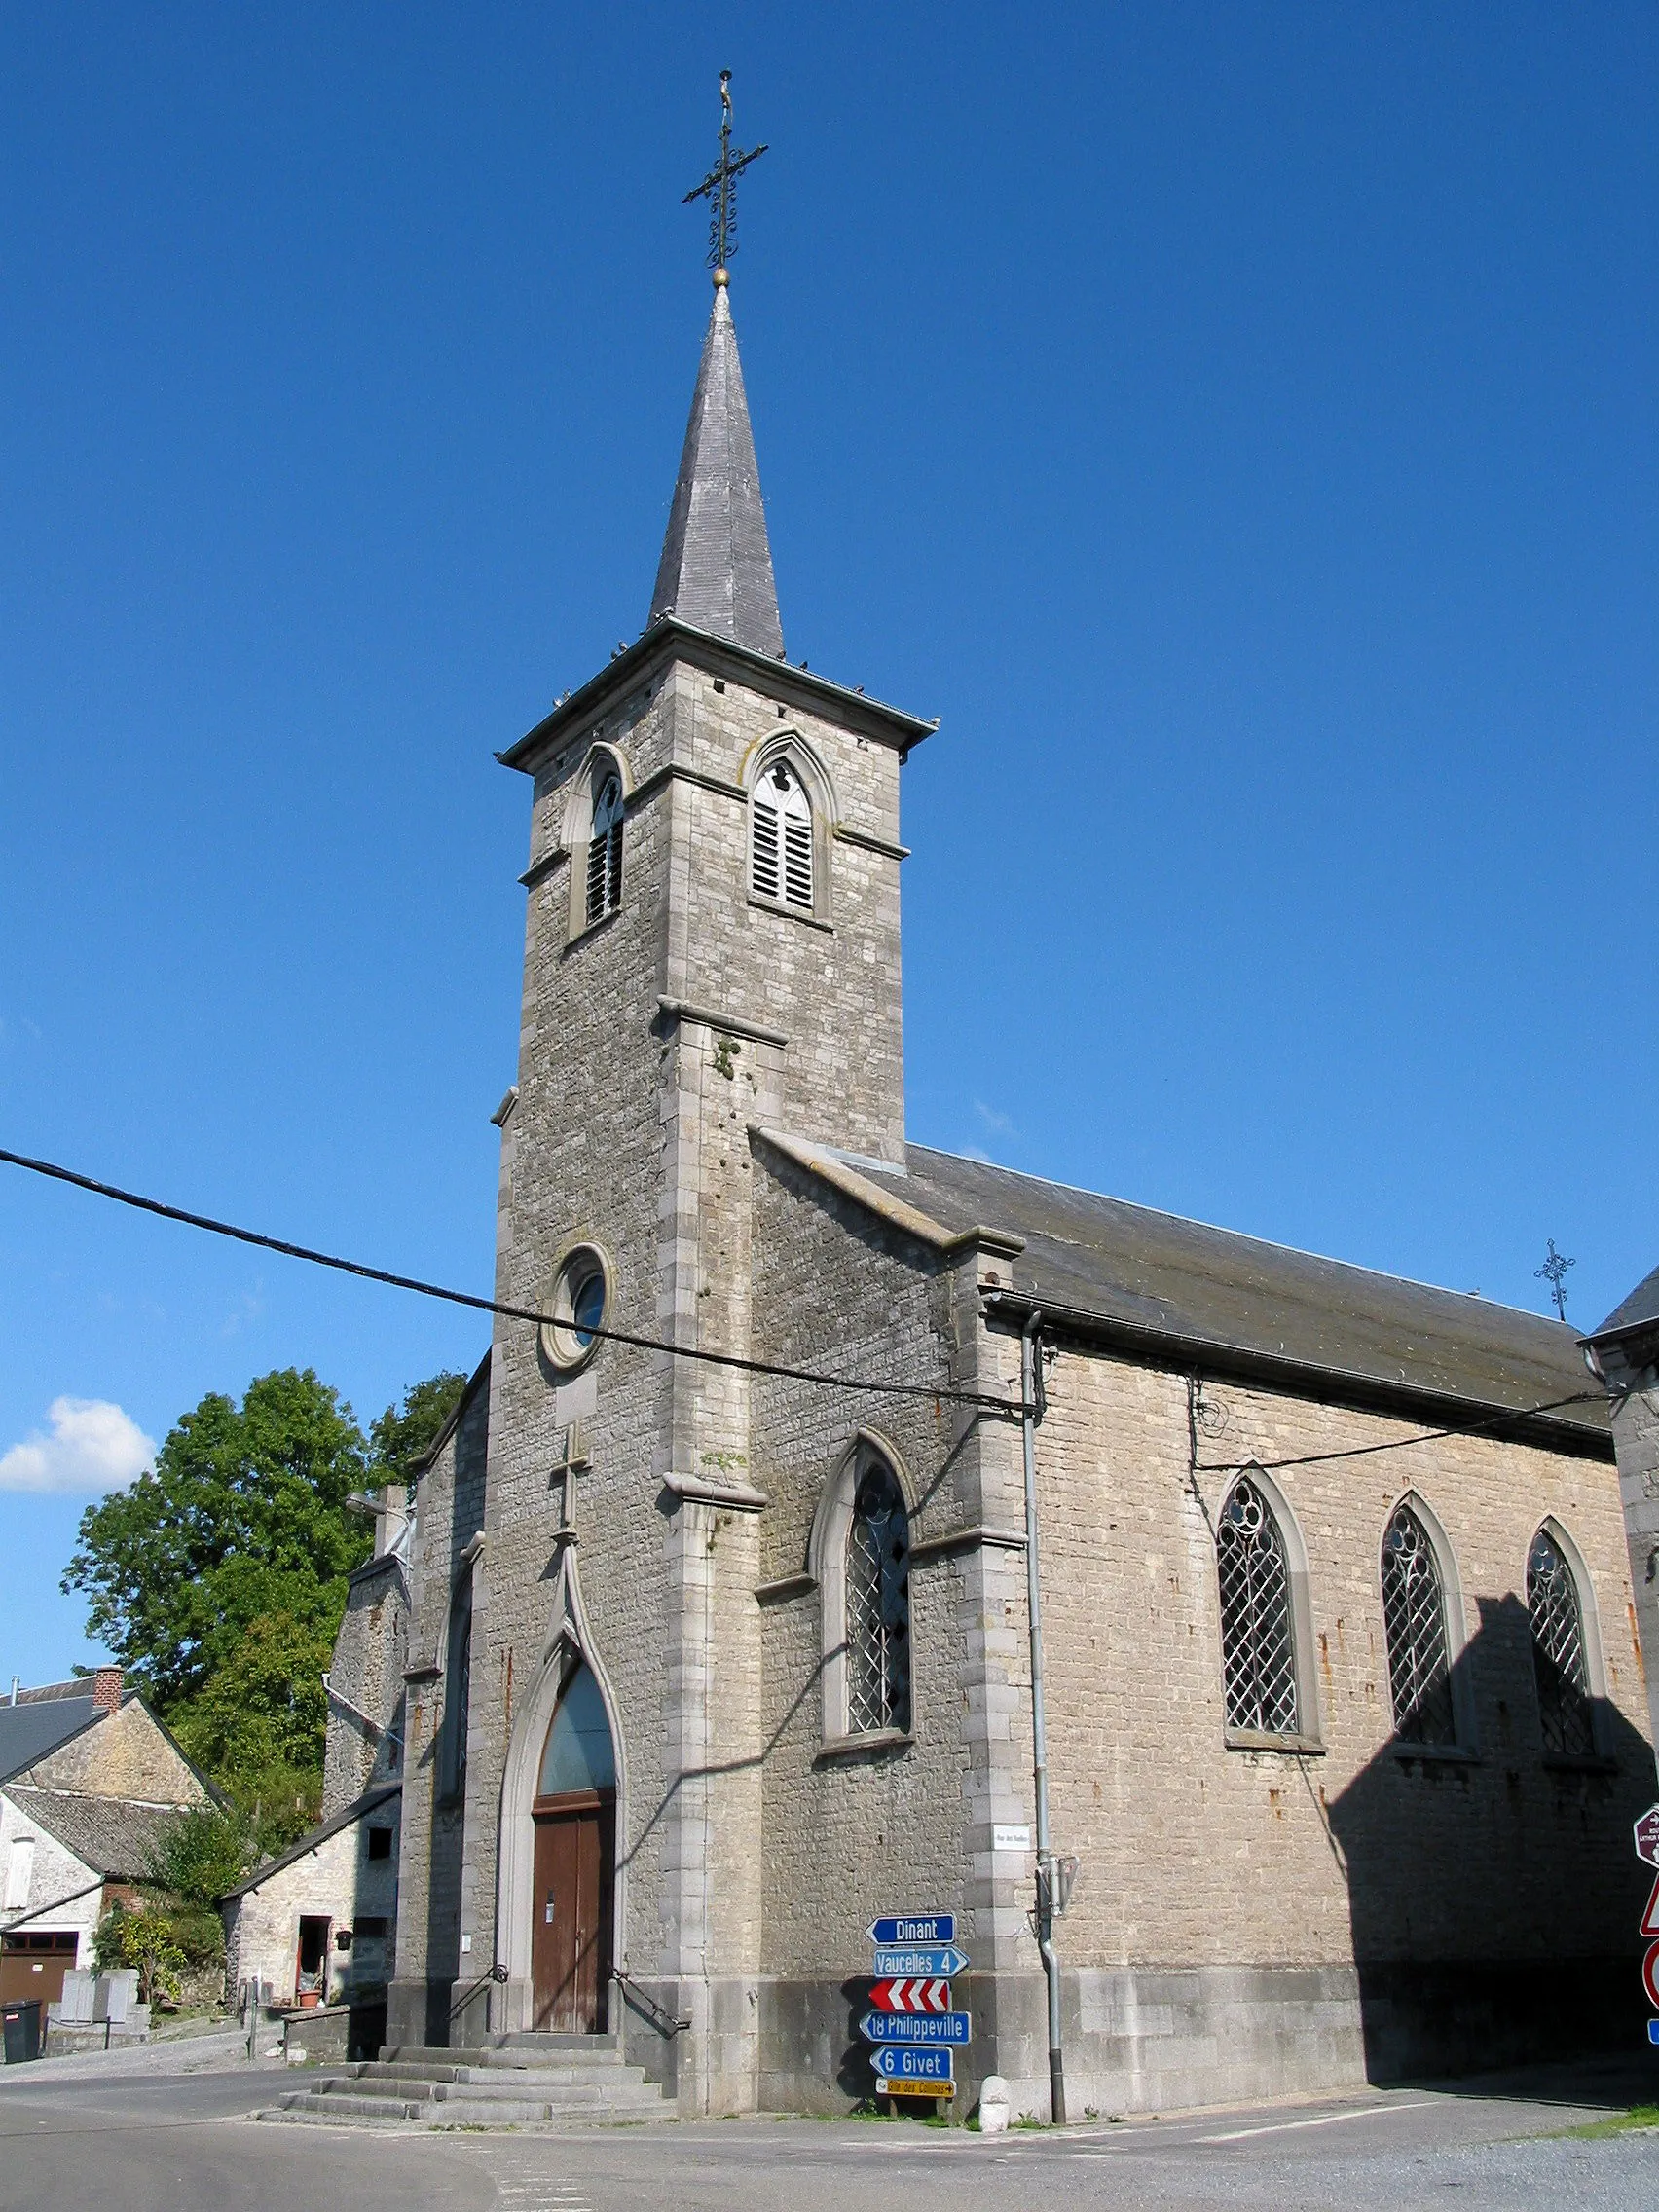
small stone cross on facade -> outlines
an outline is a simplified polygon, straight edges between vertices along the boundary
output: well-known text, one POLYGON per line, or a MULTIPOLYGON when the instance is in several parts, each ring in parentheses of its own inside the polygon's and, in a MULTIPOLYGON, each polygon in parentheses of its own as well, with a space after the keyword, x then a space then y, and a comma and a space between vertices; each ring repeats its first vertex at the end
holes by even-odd
POLYGON ((699 185, 684 196, 683 204, 707 197, 713 203, 708 259, 717 287, 726 284, 729 261, 736 248, 736 179, 748 166, 769 149, 766 144, 733 154, 731 146, 732 102, 729 90, 731 71, 723 70, 720 77, 721 117, 719 161, 699 185))
POLYGON ((557 1547, 577 1541, 575 1525, 576 1476, 590 1471, 591 1465, 583 1423, 572 1420, 563 1432, 560 1454, 549 1475, 549 1489, 559 1489, 561 1495, 561 1520, 554 1540, 557 1547))

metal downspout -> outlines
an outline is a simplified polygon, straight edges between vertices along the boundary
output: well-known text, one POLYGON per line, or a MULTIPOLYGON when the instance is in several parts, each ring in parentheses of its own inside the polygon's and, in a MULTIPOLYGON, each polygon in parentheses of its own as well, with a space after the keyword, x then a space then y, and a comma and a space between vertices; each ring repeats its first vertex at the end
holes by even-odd
POLYGON ((1024 1487, 1036 1817, 1036 1933, 1047 1983, 1051 2124, 1063 2125, 1066 2119, 1060 2015, 1060 1966, 1054 1948, 1052 1925, 1055 1871, 1050 1829, 1047 1743, 1041 1617, 1035 1457, 1037 1369, 1036 1335, 1042 1319, 1041 1309, 1034 1309, 1021 1330, 1021 1363, 1024 1487))

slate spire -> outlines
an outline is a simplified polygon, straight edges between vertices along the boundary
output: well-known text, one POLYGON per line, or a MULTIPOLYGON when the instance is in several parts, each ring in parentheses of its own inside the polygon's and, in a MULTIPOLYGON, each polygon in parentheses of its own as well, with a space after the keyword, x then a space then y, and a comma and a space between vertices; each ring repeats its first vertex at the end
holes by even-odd
POLYGON ((716 272, 716 289, 649 615, 652 622, 665 613, 773 657, 783 657, 783 638, 756 461, 723 268, 716 272))

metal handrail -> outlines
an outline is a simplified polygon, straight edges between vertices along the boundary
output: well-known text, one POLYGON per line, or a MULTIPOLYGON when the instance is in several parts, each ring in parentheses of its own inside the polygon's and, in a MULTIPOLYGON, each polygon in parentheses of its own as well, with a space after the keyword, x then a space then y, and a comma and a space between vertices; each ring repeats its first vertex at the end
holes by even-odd
POLYGON ((484 1973, 478 1976, 462 1990, 461 1994, 452 2003, 448 2016, 452 2021, 456 2015, 480 1990, 490 1983, 502 1984, 509 1979, 509 1971, 503 1964, 497 1962, 484 1973))
POLYGON ((661 2033, 671 2036, 689 2031, 694 2023, 689 2015, 675 2015, 658 2004, 633 1976, 618 1967, 612 1966, 611 1976, 623 1988, 625 1995, 632 1992, 632 2001, 661 2033))

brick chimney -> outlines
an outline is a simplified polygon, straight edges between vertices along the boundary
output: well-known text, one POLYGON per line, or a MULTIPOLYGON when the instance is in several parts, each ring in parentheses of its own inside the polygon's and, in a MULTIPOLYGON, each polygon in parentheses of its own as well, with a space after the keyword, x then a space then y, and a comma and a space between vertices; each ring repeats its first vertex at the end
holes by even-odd
POLYGON ((101 1714, 112 1714, 119 1711, 122 1697, 123 1672, 120 1667, 105 1667, 96 1670, 93 1677, 92 1693, 94 1711, 101 1714))

